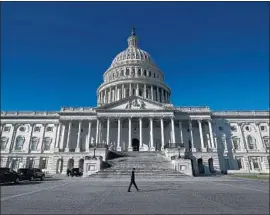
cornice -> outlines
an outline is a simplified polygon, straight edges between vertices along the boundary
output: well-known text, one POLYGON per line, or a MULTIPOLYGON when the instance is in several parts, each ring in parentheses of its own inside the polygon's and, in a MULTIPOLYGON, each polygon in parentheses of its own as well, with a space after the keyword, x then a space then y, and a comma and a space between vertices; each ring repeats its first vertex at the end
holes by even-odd
POLYGON ((126 78, 124 77, 117 79, 113 81, 107 83, 103 82, 98 88, 96 92, 97 93, 101 92, 99 91, 106 89, 104 88, 112 87, 116 85, 133 83, 136 84, 140 84, 155 85, 161 87, 165 89, 171 94, 171 90, 165 82, 158 79, 151 78, 147 77, 133 77, 135 78, 129 77, 126 78))

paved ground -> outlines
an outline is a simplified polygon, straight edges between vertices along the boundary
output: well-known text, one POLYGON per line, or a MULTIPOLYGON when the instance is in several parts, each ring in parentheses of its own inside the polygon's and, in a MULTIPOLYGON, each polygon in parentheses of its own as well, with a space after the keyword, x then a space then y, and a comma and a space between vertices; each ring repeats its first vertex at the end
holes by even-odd
POLYGON ((1 186, 1 214, 55 214, 59 213, 66 214, 95 214, 99 213, 108 214, 151 214, 155 213, 160 214, 203 214, 207 213, 246 214, 269 214, 269 183, 268 181, 221 177, 182 178, 178 180, 165 181, 152 179, 146 180, 138 180, 137 183, 142 192, 136 192, 134 187, 131 193, 126 192, 129 182, 123 179, 116 181, 109 179, 95 179, 73 178, 66 179, 67 178, 53 178, 43 182, 25 182, 19 185, 5 185, 1 186))

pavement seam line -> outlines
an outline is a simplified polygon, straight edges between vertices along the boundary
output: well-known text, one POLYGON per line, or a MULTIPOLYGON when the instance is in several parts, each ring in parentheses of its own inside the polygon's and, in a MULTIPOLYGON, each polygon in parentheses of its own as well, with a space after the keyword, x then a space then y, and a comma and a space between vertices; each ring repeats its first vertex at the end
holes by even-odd
POLYGON ((73 181, 68 183, 58 185, 56 186, 45 188, 44 188, 37 190, 25 193, 18 194, 11 196, 1 198, 1 201, 3 201, 11 199, 18 197, 19 197, 35 193, 45 190, 48 190, 63 186, 74 183, 78 182, 77 181, 73 181))
POLYGON ((264 193, 268 193, 267 194, 270 192, 266 192, 263 190, 255 189, 239 186, 227 184, 224 184, 216 182, 214 182, 208 181, 211 183, 221 185, 230 186, 235 188, 235 187, 244 189, 249 190, 256 191, 264 193))

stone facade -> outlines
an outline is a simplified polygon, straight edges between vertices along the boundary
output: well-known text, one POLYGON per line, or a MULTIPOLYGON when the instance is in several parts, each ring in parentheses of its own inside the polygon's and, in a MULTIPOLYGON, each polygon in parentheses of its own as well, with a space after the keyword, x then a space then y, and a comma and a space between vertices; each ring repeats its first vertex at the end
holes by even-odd
POLYGON ((51 174, 60 173, 65 174, 67 168, 74 167, 83 168, 85 156, 93 156, 95 149, 95 155, 105 160, 107 149, 119 151, 161 151, 169 157, 178 155, 178 148, 185 151, 185 157, 191 159, 194 173, 206 173, 232 171, 265 173, 269 171, 269 111, 227 111, 219 112, 211 111, 209 107, 175 107, 170 102, 171 91, 164 81, 164 76, 161 70, 157 67, 148 53, 138 48, 138 40, 133 29, 132 34, 128 39, 128 48, 116 56, 112 64, 104 75, 104 81, 97 91, 97 107, 64 107, 58 112, 39 112, 35 111, 29 112, 1 112, 1 166, 16 169, 20 167, 38 167, 51 174))

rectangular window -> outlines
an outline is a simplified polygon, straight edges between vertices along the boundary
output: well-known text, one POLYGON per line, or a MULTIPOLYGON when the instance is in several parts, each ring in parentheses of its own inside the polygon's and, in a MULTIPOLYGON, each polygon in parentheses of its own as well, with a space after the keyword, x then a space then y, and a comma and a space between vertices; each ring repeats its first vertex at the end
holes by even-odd
POLYGON ((241 159, 242 160, 241 158, 237 158, 237 160, 238 168, 241 169, 243 168, 242 165, 241 159))
POLYGON ((47 131, 46 129, 47 132, 52 132, 53 130, 53 128, 51 127, 47 127, 47 131))
POLYGON ((269 139, 264 139, 264 142, 266 149, 270 150, 270 148, 269 139))
POLYGON ((261 131, 266 131, 266 126, 261 126, 260 129, 261 127, 261 131))
POLYGON ((40 132, 40 128, 41 127, 37 126, 34 128, 34 132, 40 132))
POLYGON ((258 159, 254 159, 253 162, 254 169, 259 169, 259 166, 258 159))
POLYGON ((47 167, 47 159, 46 158, 42 158, 41 160, 41 164, 40 165, 41 169, 46 169, 47 167))
POLYGON ((10 126, 5 126, 4 129, 5 132, 9 132, 10 130, 10 126))
POLYGON ((231 131, 237 131, 236 126, 231 126, 230 129, 231 127, 231 131))

